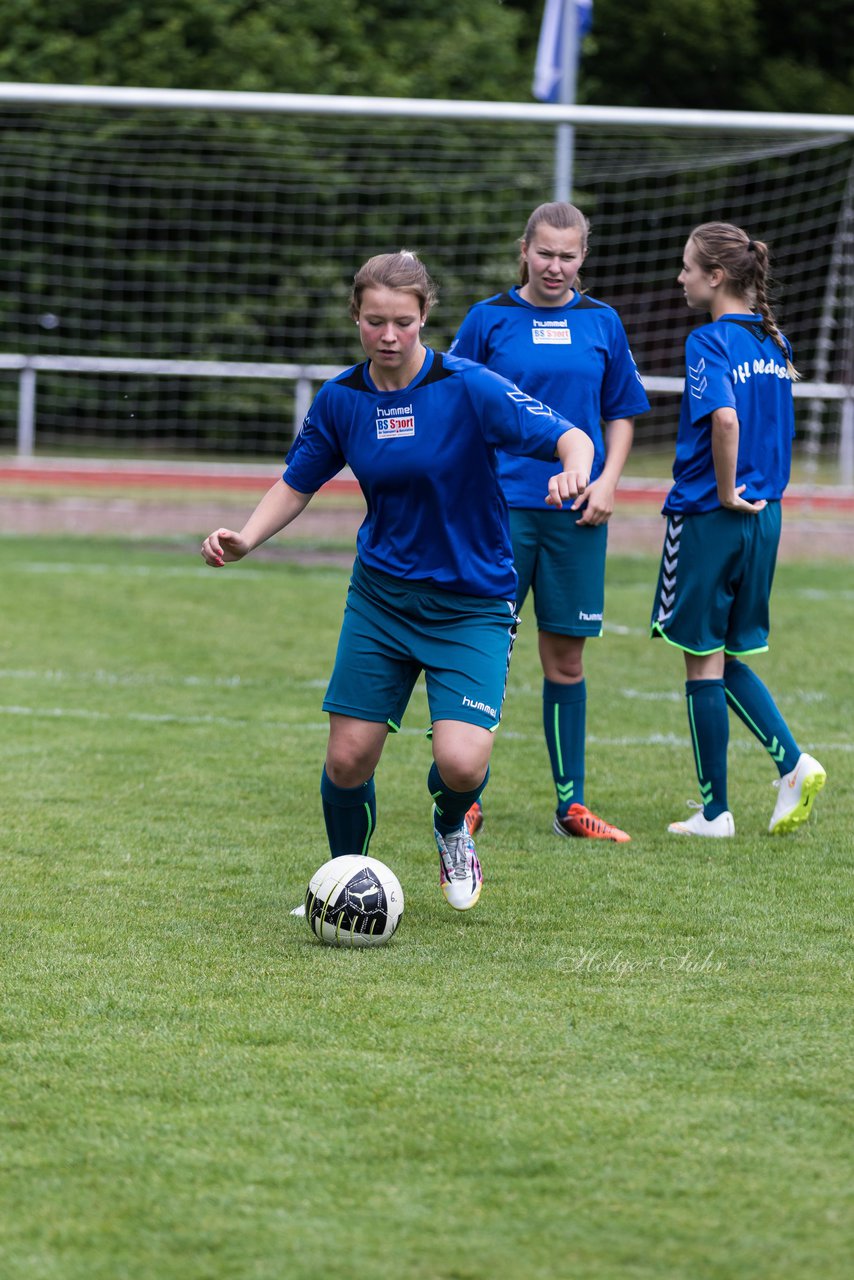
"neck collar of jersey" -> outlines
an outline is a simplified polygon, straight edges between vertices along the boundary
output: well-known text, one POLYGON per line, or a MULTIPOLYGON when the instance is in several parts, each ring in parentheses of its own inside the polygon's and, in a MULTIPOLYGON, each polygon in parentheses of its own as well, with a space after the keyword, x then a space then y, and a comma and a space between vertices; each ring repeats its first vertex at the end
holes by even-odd
POLYGON ((390 395, 398 397, 416 386, 426 377, 433 365, 434 353, 432 349, 425 346, 425 357, 421 367, 413 379, 402 387, 391 389, 385 389, 377 387, 370 374, 370 361, 365 361, 363 365, 363 372, 365 383, 370 390, 379 395, 390 395))
POLYGON ((522 297, 519 291, 522 286, 514 285, 509 291, 511 298, 521 306, 533 311, 544 312, 552 315, 575 308, 582 295, 575 289, 572 296, 568 302, 556 306, 537 305, 529 302, 522 297))

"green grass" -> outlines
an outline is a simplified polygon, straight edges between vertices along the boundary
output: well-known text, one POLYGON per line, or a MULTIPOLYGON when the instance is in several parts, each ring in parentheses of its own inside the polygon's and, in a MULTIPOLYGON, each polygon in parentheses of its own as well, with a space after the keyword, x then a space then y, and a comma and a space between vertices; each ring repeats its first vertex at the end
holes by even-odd
POLYGON ((476 912, 451 913, 438 890, 426 785, 429 757, 422 686, 378 770, 379 825, 371 851, 396 869, 406 891, 406 916, 391 946, 371 953, 324 949, 288 911, 327 854, 317 793, 326 733, 320 702, 333 656, 348 573, 253 561, 220 574, 205 570, 188 548, 70 540, 0 538, 4 607, 0 643, 0 916, 3 986, 0 1019, 0 1272, 5 1280, 336 1280, 340 1276, 421 1280, 753 1280, 850 1275, 852 796, 849 654, 854 598, 846 565, 787 564, 778 569, 771 653, 757 660, 802 744, 825 763, 830 778, 809 828, 784 840, 768 838, 774 768, 739 723, 732 723, 730 799, 739 834, 733 841, 681 842, 663 831, 695 793, 678 654, 645 636, 657 566, 647 558, 610 560, 606 639, 588 646, 588 801, 634 835, 627 847, 551 837, 553 798, 540 726, 540 682, 530 610, 520 634, 479 844, 487 882, 476 912))

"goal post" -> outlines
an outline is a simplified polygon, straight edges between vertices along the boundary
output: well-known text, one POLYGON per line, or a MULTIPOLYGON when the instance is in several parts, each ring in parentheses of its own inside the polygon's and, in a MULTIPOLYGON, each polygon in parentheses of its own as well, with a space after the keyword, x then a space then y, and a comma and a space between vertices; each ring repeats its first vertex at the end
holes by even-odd
POLYGON ((363 98, 14 84, 0 86, 0 307, 0 449, 20 448, 22 387, 28 396, 31 448, 60 453, 82 450, 256 458, 281 455, 306 399, 308 381, 294 370, 339 368, 361 357, 346 304, 353 270, 372 253, 403 247, 419 250, 441 289, 429 328, 431 344, 446 347, 471 303, 515 281, 519 238, 531 208, 553 196, 556 127, 569 121, 574 129, 574 198, 593 224, 583 285, 619 311, 653 400, 653 412, 638 422, 637 449, 672 451, 685 336, 694 324, 675 282, 687 231, 712 217, 735 221, 769 242, 781 288, 775 304, 808 390, 798 446, 814 467, 832 465, 850 484, 852 356, 854 117, 363 98))

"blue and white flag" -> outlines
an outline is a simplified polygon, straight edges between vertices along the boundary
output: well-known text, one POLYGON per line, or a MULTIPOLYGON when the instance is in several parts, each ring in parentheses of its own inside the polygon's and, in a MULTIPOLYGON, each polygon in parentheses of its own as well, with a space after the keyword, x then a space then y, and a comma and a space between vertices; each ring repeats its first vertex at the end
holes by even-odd
MULTIPOLYGON (((532 90, 534 97, 545 102, 559 102, 561 87, 564 16, 570 6, 567 0, 546 0, 538 44, 532 90)), ((583 36, 591 29, 593 0, 574 0, 577 30, 576 45, 577 58, 583 36)))

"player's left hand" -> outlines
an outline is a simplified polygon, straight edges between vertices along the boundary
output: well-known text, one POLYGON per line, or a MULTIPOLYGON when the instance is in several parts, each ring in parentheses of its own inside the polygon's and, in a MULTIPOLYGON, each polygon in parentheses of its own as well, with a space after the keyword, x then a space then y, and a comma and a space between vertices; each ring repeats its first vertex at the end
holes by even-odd
POLYGON ((613 512, 615 499, 615 486, 600 476, 585 487, 572 504, 572 510, 584 509, 576 524, 595 526, 606 524, 613 512))
POLYGON ((546 503, 560 510, 564 503, 576 498, 587 486, 589 482, 589 475, 585 472, 574 470, 566 470, 552 476, 549 481, 546 503))
POLYGON ((732 493, 718 492, 719 500, 725 509, 744 513, 757 514, 767 506, 767 502, 764 498, 753 502, 744 499, 742 495, 746 488, 746 484, 741 484, 732 493))

